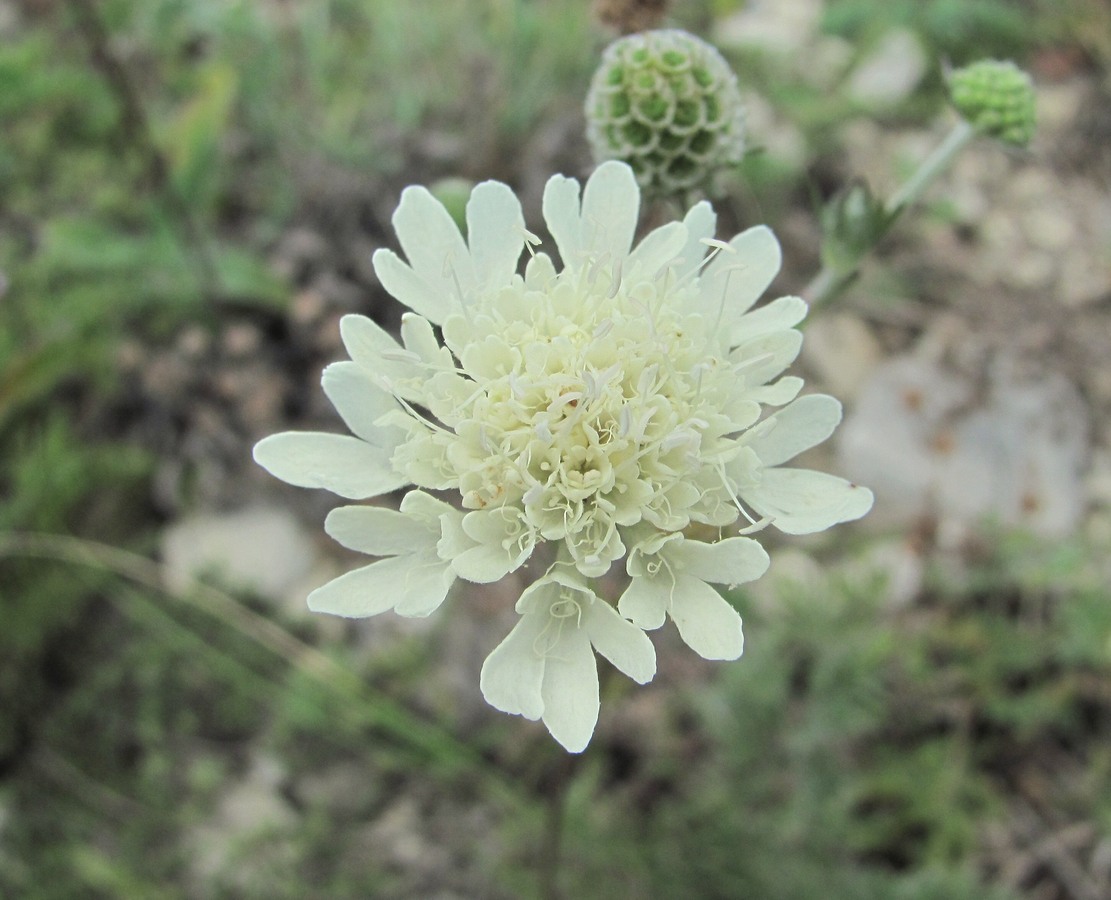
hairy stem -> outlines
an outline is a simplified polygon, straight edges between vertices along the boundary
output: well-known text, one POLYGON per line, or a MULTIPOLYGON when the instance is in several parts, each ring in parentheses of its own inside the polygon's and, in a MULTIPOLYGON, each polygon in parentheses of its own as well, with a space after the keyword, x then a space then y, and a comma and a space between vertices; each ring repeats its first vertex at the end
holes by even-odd
MULTIPOLYGON (((957 155, 971 140, 976 134, 974 127, 966 121, 960 120, 945 138, 911 175, 885 202, 886 222, 873 243, 873 248, 888 231, 901 214, 918 200, 927 187, 936 179, 938 175, 950 166, 957 155)), ((854 266, 839 269, 825 264, 803 291, 802 296, 815 308, 829 302, 855 278, 859 269, 859 259, 854 266)))

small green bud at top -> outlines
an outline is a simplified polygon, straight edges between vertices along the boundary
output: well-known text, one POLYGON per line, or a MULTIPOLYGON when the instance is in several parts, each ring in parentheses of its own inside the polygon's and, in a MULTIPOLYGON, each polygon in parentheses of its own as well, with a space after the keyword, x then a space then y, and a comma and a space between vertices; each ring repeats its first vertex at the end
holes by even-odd
POLYGON ((686 198, 690 193, 711 188, 715 174, 742 161, 744 142, 744 114, 736 76, 715 48, 682 30, 658 30, 623 37, 607 47, 600 66, 593 78, 585 105, 588 138, 597 163, 614 158, 630 164, 642 189, 650 195, 686 198))
POLYGON ((962 117, 982 133, 1013 145, 1024 146, 1029 143, 1035 129, 1035 98, 1030 76, 1011 61, 982 60, 951 73, 948 79, 951 101, 962 117))

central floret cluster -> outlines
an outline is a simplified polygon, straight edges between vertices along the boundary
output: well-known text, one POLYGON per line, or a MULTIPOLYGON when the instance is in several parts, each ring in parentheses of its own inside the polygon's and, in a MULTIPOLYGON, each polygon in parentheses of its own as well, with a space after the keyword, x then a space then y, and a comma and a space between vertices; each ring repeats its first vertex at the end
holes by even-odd
POLYGON ((740 617, 709 583, 737 584, 763 575, 769 559, 748 533, 770 523, 789 534, 816 531, 863 514, 871 506, 871 493, 836 477, 778 465, 829 436, 841 417, 838 401, 819 394, 796 399, 803 381, 782 373, 799 352, 805 303, 791 296, 751 310, 780 267, 779 247, 769 230, 757 226, 724 243, 714 240, 715 216, 706 202, 632 246, 640 194, 629 166, 613 162, 601 165, 581 193, 577 182, 557 176, 546 185, 543 213, 564 265, 559 271, 526 229, 518 200, 505 185, 490 181, 476 187, 467 206, 467 242, 439 203, 423 188, 407 188, 393 221, 409 263, 385 249, 374 260, 384 287, 413 311, 402 317, 401 344, 366 317, 347 316, 340 326, 351 360, 325 369, 323 387, 356 437, 292 432, 269 437, 256 445, 256 460, 283 480, 361 500, 413 484, 397 511, 377 506, 345 506, 330 513, 325 529, 343 545, 383 558, 313 591, 310 608, 359 617, 393 609, 404 615, 427 615, 441 604, 455 578, 488 584, 523 566, 540 544, 555 544, 555 560, 516 604, 522 619, 482 667, 482 691, 492 706, 543 721, 566 748, 583 749, 599 714, 595 650, 639 682, 655 674, 655 653, 645 633, 672 617, 685 641, 706 658, 737 658, 743 647, 740 617), (597 595, 591 583, 623 558, 631 583, 615 606, 597 595), (427 492, 457 491, 460 509, 427 492), (526 245, 531 255, 523 276, 516 269, 526 245))
MULTIPOLYGON (((464 530, 484 543, 501 543, 507 568, 522 564, 538 541, 561 541, 578 570, 588 578, 604 574, 626 551, 619 529, 646 522, 664 531, 679 531, 693 521, 726 526, 740 514, 724 466, 736 459, 741 446, 728 436, 751 424, 760 409, 744 388, 745 353, 731 355, 710 317, 697 312, 700 300, 694 278, 653 256, 616 261, 597 259, 556 275, 547 256, 534 257, 523 281, 503 288, 480 309, 455 313, 443 323, 444 340, 460 367, 432 375, 432 395, 454 398, 452 405, 437 405, 435 417, 444 429, 418 417, 410 420, 410 439, 396 461, 411 481, 426 487, 459 489, 465 510, 464 530)), ((673 261, 685 247, 685 227, 670 231, 674 246, 666 249, 673 261)))

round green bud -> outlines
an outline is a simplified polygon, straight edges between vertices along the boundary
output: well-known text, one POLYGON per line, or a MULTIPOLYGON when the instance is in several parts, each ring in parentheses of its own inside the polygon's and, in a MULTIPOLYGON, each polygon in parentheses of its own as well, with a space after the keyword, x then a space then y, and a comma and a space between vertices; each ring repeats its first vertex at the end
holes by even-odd
POLYGON ((715 174, 742 161, 744 142, 744 113, 736 76, 714 47, 682 30, 657 30, 626 36, 609 45, 594 76, 585 103, 588 139, 597 163, 614 158, 630 164, 642 189, 649 195, 687 197, 690 193, 711 188, 715 174))
POLYGON ((1028 74, 1010 61, 982 60, 951 73, 948 79, 951 101, 961 116, 980 132, 1010 144, 1021 146, 1028 144, 1035 130, 1035 97, 1032 83, 1028 74))

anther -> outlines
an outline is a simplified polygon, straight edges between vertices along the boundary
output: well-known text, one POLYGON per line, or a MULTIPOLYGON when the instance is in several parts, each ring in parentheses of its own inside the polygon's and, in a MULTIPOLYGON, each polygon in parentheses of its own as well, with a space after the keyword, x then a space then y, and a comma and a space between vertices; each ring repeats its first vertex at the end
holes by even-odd
POLYGON ((613 319, 607 318, 598 325, 593 333, 593 339, 599 339, 604 338, 614 327, 613 319))
POLYGON ((611 287, 606 299, 613 299, 617 294, 620 288, 621 283, 622 267, 623 260, 617 259, 613 267, 611 275, 611 287))

